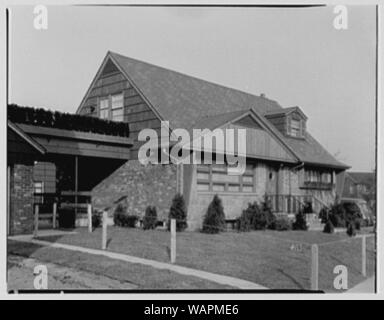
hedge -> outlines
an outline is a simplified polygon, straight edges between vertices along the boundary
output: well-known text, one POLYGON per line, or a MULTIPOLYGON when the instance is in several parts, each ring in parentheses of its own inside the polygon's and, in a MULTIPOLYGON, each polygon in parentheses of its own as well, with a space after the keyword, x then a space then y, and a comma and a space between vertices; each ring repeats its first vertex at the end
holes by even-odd
POLYGON ((14 104, 8 104, 8 120, 12 121, 12 122, 59 129, 87 132, 110 135, 114 136, 129 137, 129 124, 122 122, 118 122, 101 119, 94 117, 82 115, 65 113, 47 110, 40 108, 36 108, 21 106, 14 104))

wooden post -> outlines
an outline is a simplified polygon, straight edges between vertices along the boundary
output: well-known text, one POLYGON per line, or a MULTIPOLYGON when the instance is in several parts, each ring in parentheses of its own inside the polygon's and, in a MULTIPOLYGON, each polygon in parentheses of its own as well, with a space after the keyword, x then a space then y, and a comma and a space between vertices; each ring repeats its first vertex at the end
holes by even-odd
POLYGON ((107 240, 107 218, 108 216, 107 211, 103 211, 102 228, 102 250, 106 250, 107 240))
POLYGON ((38 204, 35 204, 34 209, 34 237, 37 237, 38 236, 38 232, 39 216, 39 208, 38 204))
POLYGON ((78 195, 77 197, 78 189, 78 156, 75 156, 75 213, 77 217, 77 211, 78 195))
POLYGON ((362 274, 365 278, 367 274, 366 269, 366 235, 362 235, 362 274))
POLYGON ((176 219, 171 219, 171 263, 175 263, 176 257, 176 219))
POLYGON ((92 205, 89 203, 87 206, 88 222, 88 229, 89 233, 92 233, 92 205))
POLYGON ((318 251, 318 246, 317 244, 313 244, 311 247, 311 290, 318 290, 318 282, 319 270, 318 251))
POLYGON ((57 204, 55 201, 53 204, 53 229, 57 228, 56 227, 57 213, 57 204))

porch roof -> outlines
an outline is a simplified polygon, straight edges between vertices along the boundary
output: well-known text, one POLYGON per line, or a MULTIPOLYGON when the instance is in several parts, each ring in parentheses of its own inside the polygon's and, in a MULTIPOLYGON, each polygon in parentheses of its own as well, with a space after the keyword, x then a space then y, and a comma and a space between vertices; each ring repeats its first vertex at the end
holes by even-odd
POLYGON ((45 127, 28 124, 18 123, 13 123, 8 120, 8 126, 16 127, 19 131, 24 133, 24 138, 34 142, 45 150, 45 154, 60 154, 106 158, 129 160, 129 150, 132 146, 133 142, 131 138, 101 134, 90 132, 85 132, 45 127))

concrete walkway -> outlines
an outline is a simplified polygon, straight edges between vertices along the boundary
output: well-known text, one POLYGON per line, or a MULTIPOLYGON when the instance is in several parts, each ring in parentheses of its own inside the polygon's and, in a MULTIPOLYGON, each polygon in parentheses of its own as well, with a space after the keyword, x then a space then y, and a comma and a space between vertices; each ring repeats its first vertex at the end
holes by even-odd
POLYGON ((347 293, 375 293, 375 281, 374 277, 371 277, 362 282, 349 290, 347 290, 347 293))
POLYGON ((159 269, 172 271, 184 275, 193 276, 215 282, 223 285, 227 285, 241 289, 269 289, 267 288, 252 282, 232 277, 190 268, 181 266, 138 257, 107 251, 76 246, 58 243, 46 242, 48 241, 35 240, 31 235, 24 235, 22 236, 12 236, 8 238, 11 240, 32 243, 38 245, 58 248, 91 254, 105 256, 109 258, 148 266, 159 269))

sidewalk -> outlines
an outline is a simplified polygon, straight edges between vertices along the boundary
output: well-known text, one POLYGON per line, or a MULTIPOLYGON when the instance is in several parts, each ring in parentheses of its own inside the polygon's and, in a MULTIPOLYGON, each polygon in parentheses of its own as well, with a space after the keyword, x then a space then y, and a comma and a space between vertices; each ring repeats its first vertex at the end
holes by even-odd
POLYGON ((113 259, 149 266, 158 269, 164 269, 188 276, 192 276, 218 283, 223 285, 227 285, 241 289, 256 290, 269 289, 258 284, 248 281, 232 277, 190 268, 143 258, 102 250, 93 249, 58 243, 54 243, 40 240, 36 240, 31 236, 13 236, 8 238, 15 241, 31 243, 38 245, 75 251, 96 255, 101 255, 113 259))
POLYGON ((374 277, 370 277, 372 278, 369 278, 359 284, 347 291, 347 293, 375 293, 375 281, 374 277))

